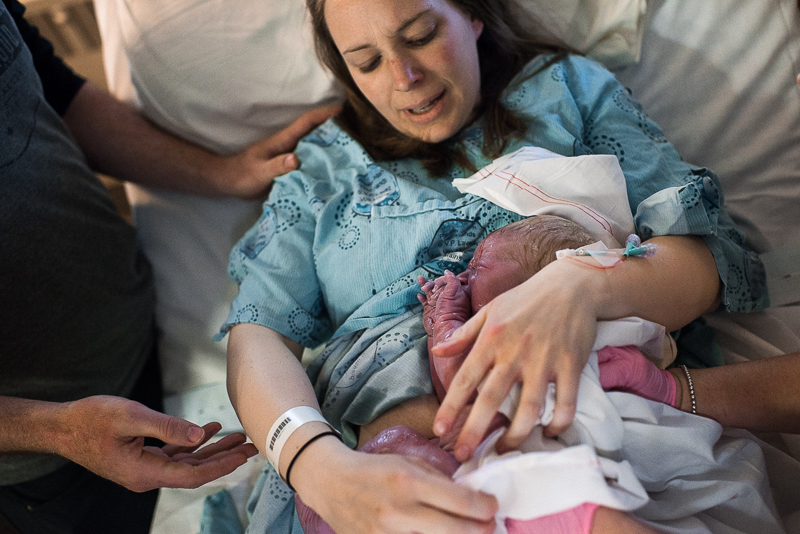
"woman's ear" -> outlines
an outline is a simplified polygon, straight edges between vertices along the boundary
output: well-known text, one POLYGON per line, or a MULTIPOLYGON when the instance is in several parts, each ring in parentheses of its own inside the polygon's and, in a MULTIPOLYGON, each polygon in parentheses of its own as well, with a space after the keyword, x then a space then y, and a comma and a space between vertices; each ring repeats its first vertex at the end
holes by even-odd
POLYGON ((481 36, 484 25, 480 19, 478 19, 472 16, 471 23, 476 41, 481 36))

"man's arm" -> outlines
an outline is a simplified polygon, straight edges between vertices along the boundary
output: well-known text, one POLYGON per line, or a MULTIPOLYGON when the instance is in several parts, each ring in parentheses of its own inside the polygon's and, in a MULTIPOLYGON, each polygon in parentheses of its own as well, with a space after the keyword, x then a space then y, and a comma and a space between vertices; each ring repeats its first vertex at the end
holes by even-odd
POLYGON ((230 196, 242 198, 256 198, 265 194, 275 178, 297 168, 300 164, 292 151, 301 137, 336 113, 339 107, 333 106, 316 109, 305 114, 279 133, 255 143, 238 154, 227 156, 213 154, 197 146, 179 139, 155 126, 132 107, 119 101, 90 82, 86 82, 74 97, 63 117, 87 157, 90 166, 97 171, 125 181, 129 181, 148 186, 213 197, 230 196))
POLYGON ((92 471, 129 489, 140 492, 160 487, 194 488, 233 471, 257 452, 240 432, 193 452, 221 429, 217 422, 200 427, 184 420, 156 412, 136 402, 116 397, 96 396, 70 402, 58 403, 0 396, 0 454, 31 453, 56 454, 73 461, 92 471), (163 448, 144 446, 144 437, 154 437, 168 444, 163 448))
POLYGON ((15 0, 5 2, 31 54, 48 103, 62 116, 95 170, 122 180, 160 188, 207 196, 230 196, 242 198, 255 198, 265 195, 274 179, 298 167, 299 161, 291 152, 300 138, 339 110, 334 106, 310 111, 279 133, 255 143, 238 154, 226 157, 213 154, 197 146, 183 141, 153 125, 134 108, 117 100, 109 94, 77 75, 55 55, 51 44, 24 17, 25 8, 15 0))

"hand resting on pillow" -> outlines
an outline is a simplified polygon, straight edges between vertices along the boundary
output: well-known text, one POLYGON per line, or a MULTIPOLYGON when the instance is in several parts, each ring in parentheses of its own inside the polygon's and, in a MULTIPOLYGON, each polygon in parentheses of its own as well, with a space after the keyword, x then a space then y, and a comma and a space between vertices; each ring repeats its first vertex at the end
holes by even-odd
POLYGON ((277 134, 252 144, 240 153, 229 156, 214 154, 171 135, 147 120, 134 108, 116 99, 87 81, 77 94, 63 117, 91 165, 97 171, 119 179, 146 186, 211 197, 232 197, 251 199, 265 196, 275 178, 297 168, 300 164, 292 151, 300 138, 339 111, 336 105, 309 111, 277 134))

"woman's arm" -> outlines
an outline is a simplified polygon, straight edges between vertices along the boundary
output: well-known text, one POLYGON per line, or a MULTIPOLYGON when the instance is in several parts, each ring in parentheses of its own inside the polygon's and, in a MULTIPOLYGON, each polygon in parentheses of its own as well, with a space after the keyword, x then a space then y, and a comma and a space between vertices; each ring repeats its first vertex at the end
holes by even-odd
MULTIPOLYGON (((336 531, 356 534, 386 532, 462 532, 470 534, 493 532, 496 503, 493 497, 460 486, 444 475, 411 459, 394 455, 370 455, 350 450, 332 436, 325 436, 305 448, 293 464, 290 481, 305 503, 319 514, 336 531)), ((245 429, 259 449, 264 453, 268 431, 275 420, 287 409, 298 406, 318 407, 312 387, 299 362, 300 346, 270 329, 254 324, 241 324, 231 328, 228 349, 228 390, 237 413, 245 429)), ((328 427, 315 421, 299 427, 286 442, 279 463, 282 474, 296 453, 309 439, 328 427)))
MULTIPOLYGON (((698 414, 711 418, 723 425, 756 430, 800 433, 800 395, 797 388, 800 383, 800 352, 753 361, 731 364, 713 368, 690 370, 698 414)), ((682 369, 670 369, 678 384, 676 406, 683 411, 691 413, 691 398, 686 377, 682 369)))
POLYGON ((579 377, 590 353, 596 335, 597 321, 636 316, 665 325, 668 330, 677 329, 717 305, 720 283, 714 259, 701 238, 689 236, 664 236, 650 240, 658 245, 657 253, 647 258, 630 258, 607 270, 577 261, 558 260, 550 264, 523 284, 497 297, 471 319, 447 342, 435 347, 434 352, 441 357, 456 353, 474 345, 452 383, 435 421, 434 431, 440 436, 446 433, 474 390, 481 384, 480 392, 456 444, 456 456, 461 462, 471 457, 496 411, 516 381, 522 383, 521 402, 501 446, 511 448, 518 447, 537 422, 544 400, 548 382, 556 382, 557 400, 553 422, 547 429, 550 436, 562 432, 572 421, 576 407, 579 377))

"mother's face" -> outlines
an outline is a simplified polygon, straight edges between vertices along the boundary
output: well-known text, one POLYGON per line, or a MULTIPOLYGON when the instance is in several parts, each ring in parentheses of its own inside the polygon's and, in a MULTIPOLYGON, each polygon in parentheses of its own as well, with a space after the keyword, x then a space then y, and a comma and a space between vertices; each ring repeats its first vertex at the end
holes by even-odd
POLYGON ((458 9, 446 0, 326 0, 325 18, 332 37, 357 85, 364 95, 388 122, 405 135, 433 143, 449 138, 474 119, 474 111, 480 100, 480 71, 476 43, 484 24, 458 9))

